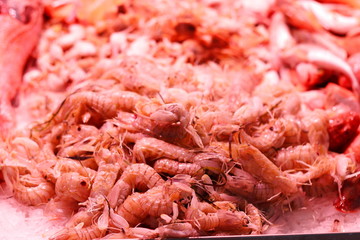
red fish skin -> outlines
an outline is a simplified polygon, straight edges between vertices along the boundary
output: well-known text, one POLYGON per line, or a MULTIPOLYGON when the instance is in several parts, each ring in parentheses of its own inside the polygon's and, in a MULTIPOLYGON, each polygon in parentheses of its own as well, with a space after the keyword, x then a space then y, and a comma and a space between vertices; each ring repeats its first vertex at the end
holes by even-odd
POLYGON ((12 104, 17 94, 22 81, 23 72, 27 61, 38 41, 41 33, 43 20, 43 7, 40 0, 0 0, 0 85, 0 135, 5 133, 8 128, 12 126, 14 110, 12 104))

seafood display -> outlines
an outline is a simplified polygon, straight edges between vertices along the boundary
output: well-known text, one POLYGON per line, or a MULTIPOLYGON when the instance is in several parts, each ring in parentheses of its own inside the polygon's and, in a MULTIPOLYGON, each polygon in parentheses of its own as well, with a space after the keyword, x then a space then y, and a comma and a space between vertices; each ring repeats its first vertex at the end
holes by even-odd
POLYGON ((263 234, 271 225, 273 219, 280 218, 283 213, 302 208, 309 199, 331 195, 337 209, 343 212, 355 211, 360 206, 359 187, 360 64, 359 52, 360 6, 356 1, 274 0, 248 1, 186 0, 182 1, 160 0, 151 1, 139 0, 30 0, 26 1, 0 0, 0 41, 0 77, 0 183, 20 204, 43 208, 45 216, 63 221, 63 229, 51 236, 50 240, 84 239, 158 238, 263 234))

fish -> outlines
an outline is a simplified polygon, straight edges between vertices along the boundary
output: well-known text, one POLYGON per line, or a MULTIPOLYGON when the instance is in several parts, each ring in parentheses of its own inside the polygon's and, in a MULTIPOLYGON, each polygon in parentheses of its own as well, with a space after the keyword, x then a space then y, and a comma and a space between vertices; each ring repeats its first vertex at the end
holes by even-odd
POLYGON ((14 116, 15 112, 14 107, 16 107, 17 95, 21 85, 23 73, 28 59, 36 45, 40 37, 43 21, 43 7, 40 0, 0 0, 0 86, 0 135, 4 135, 5 132, 14 125, 14 116))

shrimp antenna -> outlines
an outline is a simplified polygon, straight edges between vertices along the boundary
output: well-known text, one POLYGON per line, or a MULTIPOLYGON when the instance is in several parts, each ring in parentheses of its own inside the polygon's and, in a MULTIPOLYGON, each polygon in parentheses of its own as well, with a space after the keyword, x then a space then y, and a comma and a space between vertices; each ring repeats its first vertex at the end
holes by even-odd
POLYGON ((160 92, 157 93, 160 98, 165 105, 166 103, 160 92))

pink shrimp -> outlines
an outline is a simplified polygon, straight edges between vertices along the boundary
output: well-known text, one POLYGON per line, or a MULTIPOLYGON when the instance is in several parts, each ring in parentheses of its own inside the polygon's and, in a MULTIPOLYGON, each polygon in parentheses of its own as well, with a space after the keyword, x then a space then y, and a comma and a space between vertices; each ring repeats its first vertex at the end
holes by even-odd
POLYGON ((272 160, 279 168, 283 170, 296 169, 306 168, 314 162, 318 156, 315 149, 310 144, 306 144, 304 145, 298 145, 293 147, 291 146, 287 148, 284 148, 278 151, 276 157, 272 160))
POLYGON ((190 205, 186 211, 185 216, 186 219, 189 220, 192 225, 197 228, 201 231, 227 231, 235 233, 241 233, 248 232, 252 231, 248 228, 249 220, 248 216, 244 212, 236 211, 235 212, 224 210, 217 210, 213 212, 206 213, 200 210, 199 205, 200 203, 195 195, 192 199, 190 205))
POLYGON ((62 174, 72 172, 76 172, 85 177, 94 178, 96 174, 95 170, 86 167, 79 162, 71 159, 63 158, 59 158, 59 159, 52 163, 50 161, 46 163, 44 162, 38 164, 38 168, 39 166, 43 175, 46 179, 54 183, 56 182, 56 181, 62 174))
POLYGON ((94 198, 98 196, 106 196, 113 187, 118 176, 118 174, 120 167, 118 164, 105 164, 105 163, 100 165, 98 169, 91 188, 90 197, 94 198))
POLYGON ((109 201, 111 207, 114 208, 122 204, 127 196, 131 193, 133 189, 137 188, 141 190, 151 189, 156 186, 162 185, 165 182, 157 172, 153 168, 148 165, 144 164, 133 164, 128 166, 123 173, 120 178, 111 189, 107 197, 109 201))
POLYGON ((64 200, 70 200, 80 202, 86 201, 88 199, 90 192, 91 187, 91 183, 89 177, 85 177, 76 172, 68 172, 70 173, 65 173, 60 176, 57 180, 55 186, 55 191, 58 198, 64 200))
POLYGON ((196 154, 187 149, 171 144, 155 138, 143 138, 138 140, 135 145, 133 149, 133 155, 136 160, 142 162, 154 160, 162 157, 166 157, 172 159, 176 159, 181 162, 193 162, 193 158, 194 158, 196 154))
POLYGON ((252 135, 254 136, 250 136, 245 130, 241 129, 240 132, 240 136, 241 142, 250 144, 257 148, 261 151, 266 151, 270 149, 271 148, 278 148, 282 146, 285 140, 284 134, 285 132, 285 127, 282 121, 275 121, 263 126, 258 127, 261 128, 252 135))
POLYGON ((282 192, 279 188, 275 186, 271 186, 270 184, 262 182, 258 180, 248 173, 238 168, 233 168, 230 175, 230 173, 226 175, 227 180, 225 184, 224 188, 235 195, 239 195, 247 199, 257 203, 262 202, 266 202, 271 201, 277 199, 277 197, 282 192))
POLYGON ((155 162, 154 167, 155 171, 159 172, 160 173, 165 173, 170 175, 183 174, 187 174, 191 176, 200 176, 204 174, 204 171, 201 166, 195 163, 183 163, 168 159, 160 159, 155 162))
POLYGON ((55 195, 54 186, 51 182, 46 181, 43 177, 34 177, 28 174, 19 176, 18 170, 11 167, 3 167, 2 172, 4 176, 5 181, 8 187, 10 187, 13 191, 14 198, 20 202, 27 205, 35 206, 46 203, 55 195))
POLYGON ((86 227, 82 227, 76 228, 78 227, 70 228, 66 228, 57 233, 56 235, 50 238, 50 240, 90 240, 100 238, 105 235, 106 231, 107 230, 102 230, 96 225, 94 224, 86 227))
POLYGON ((298 191, 297 186, 295 181, 288 176, 283 172, 263 154, 256 148, 252 146, 245 144, 233 144, 231 152, 234 160, 241 164, 244 170, 261 180, 275 187, 279 187, 283 193, 288 194, 294 193, 298 191))
POLYGON ((144 193, 135 193, 129 196, 119 208, 118 207, 117 213, 124 218, 128 222, 130 226, 134 226, 139 223, 143 220, 148 216, 158 217, 162 214, 169 214, 173 213, 173 202, 190 197, 193 191, 188 185, 180 182, 173 182, 169 181, 162 185, 152 188, 144 193))
POLYGON ((71 119, 77 123, 85 123, 91 120, 94 124, 98 124, 104 120, 115 117, 119 110, 128 111, 134 110, 135 104, 143 98, 143 97, 133 92, 121 91, 112 92, 107 94, 88 91, 83 91, 79 92, 76 92, 68 96, 62 103, 49 121, 42 124, 47 130, 52 124, 56 124, 66 120, 70 121, 71 119), (89 117, 83 119, 85 111, 91 114, 89 117))
POLYGON ((0 48, 0 83, 1 87, 0 98, 0 126, 1 132, 8 129, 13 120, 11 115, 14 113, 13 105, 16 105, 16 96, 20 86, 23 72, 26 62, 32 51, 36 45, 39 38, 42 26, 42 17, 43 7, 40 1, 36 0, 15 1, 11 0, 6 1, 2 0, 0 3, 0 29, 1 27, 0 38, 1 45, 0 48), (12 58, 12 62, 8 60, 12 58))
POLYGON ((170 142, 185 145, 189 142, 191 146, 193 145, 202 148, 203 144, 201 138, 197 133, 195 129, 191 124, 191 118, 190 114, 184 107, 184 106, 178 103, 172 103, 168 104, 164 104, 158 108, 148 116, 141 116, 140 114, 134 124, 139 130, 150 135, 164 140, 170 142), (192 141, 186 141, 188 137, 192 141))

